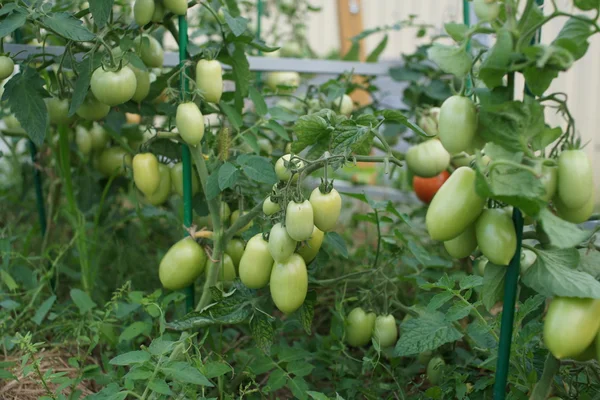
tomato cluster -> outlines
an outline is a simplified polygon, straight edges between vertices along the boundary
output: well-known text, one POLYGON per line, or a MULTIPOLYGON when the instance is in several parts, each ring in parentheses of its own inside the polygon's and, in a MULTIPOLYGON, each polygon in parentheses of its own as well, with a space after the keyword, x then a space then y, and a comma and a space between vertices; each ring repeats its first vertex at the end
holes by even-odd
MULTIPOLYGON (((406 165, 413 174, 413 186, 416 194, 424 203, 430 203, 426 216, 427 231, 432 239, 442 241, 448 253, 455 258, 464 258, 469 256, 478 248, 486 259, 497 265, 508 265, 516 250, 517 240, 511 216, 512 208, 497 204, 497 208, 485 208, 486 200, 477 193, 475 186, 477 174, 469 165, 475 161, 475 155, 487 146, 477 133, 477 110, 475 105, 468 97, 452 96, 443 103, 439 111, 426 112, 419 119, 420 126, 438 136, 411 147, 406 154, 406 165), (456 168, 451 175, 447 171, 451 166, 451 160, 456 168)), ((591 163, 583 150, 566 149, 555 159, 538 159, 533 161, 537 166, 537 177, 544 187, 544 192, 540 199, 551 204, 559 217, 574 224, 584 222, 591 216, 594 204, 593 181, 591 163)), ((482 169, 495 161, 485 154, 477 162, 482 169)), ((528 218, 528 223, 533 223, 533 219, 528 218)))
POLYGON ((346 341, 350 346, 357 347, 363 346, 369 343, 373 338, 381 348, 386 348, 394 345, 398 337, 398 327, 395 319, 393 315, 383 315, 377 316, 374 312, 366 313, 360 306, 351 310, 346 319, 346 324, 345 337, 346 341))

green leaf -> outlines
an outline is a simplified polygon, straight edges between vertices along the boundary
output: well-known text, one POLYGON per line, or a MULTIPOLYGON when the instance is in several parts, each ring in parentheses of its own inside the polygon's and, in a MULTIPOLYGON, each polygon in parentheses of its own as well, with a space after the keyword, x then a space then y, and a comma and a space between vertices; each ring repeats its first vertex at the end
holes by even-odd
POLYGON ((329 400, 329 397, 326 395, 320 392, 311 391, 307 391, 307 393, 312 399, 317 400, 329 400))
POLYGON ((80 62, 76 67, 78 74, 79 74, 76 82, 69 110, 69 116, 75 115, 76 111, 83 103, 88 93, 92 73, 100 64, 100 59, 97 57, 87 57, 80 62))
POLYGON ((383 116, 385 121, 388 122, 398 123, 410 129, 415 133, 423 137, 431 137, 427 133, 422 130, 418 125, 414 124, 404 115, 400 111, 396 110, 384 110, 377 112, 377 115, 383 116))
POLYGON ((176 343, 176 342, 164 339, 160 337, 153 340, 147 350, 153 355, 158 356, 166 354, 172 351, 176 343))
POLYGON ((493 160, 507 160, 519 163, 523 160, 523 152, 512 152, 507 150, 501 146, 496 144, 492 142, 488 142, 484 147, 484 153, 488 156, 493 160))
POLYGON ((4 270, 0 270, 0 279, 7 287, 10 291, 14 291, 18 289, 19 286, 9 273, 4 270))
POLYGON ((273 344, 274 336, 274 329, 272 319, 268 316, 263 313, 264 312, 256 311, 250 321, 250 328, 252 336, 255 341, 257 346, 266 353, 270 353, 271 345, 273 344))
POLYGON ((269 378, 267 382, 267 386, 269 390, 269 392, 273 392, 278 390, 282 388, 286 385, 287 381, 287 375, 284 370, 276 369, 269 374, 269 378))
POLYGON ((389 73, 391 78, 397 81, 404 81, 417 82, 422 79, 425 75, 421 72, 405 67, 394 67, 389 69, 389 73))
POLYGON ((232 367, 227 364, 223 362, 217 361, 211 361, 203 365, 203 371, 205 376, 210 379, 222 376, 233 371, 232 367))
POLYGON ((240 172, 234 165, 229 162, 225 162, 219 169, 218 174, 218 181, 219 187, 221 191, 233 187, 239 178, 240 172))
POLYGON ((488 349, 492 349, 497 347, 497 343, 493 336, 490 332, 490 326, 485 323, 481 322, 480 320, 476 319, 468 325, 467 329, 467 333, 470 338, 474 340, 479 347, 488 349))
POLYGON ((39 326, 43 321, 48 313, 55 302, 57 298, 55 295, 52 295, 46 299, 39 307, 36 311, 36 312, 33 318, 32 316, 32 321, 37 325, 39 326))
POLYGON ((269 120, 266 125, 265 123, 265 128, 269 129, 279 136, 281 138, 286 141, 289 141, 290 139, 288 134, 284 127, 274 120, 269 120))
POLYGON ((119 338, 119 342, 132 340, 142 335, 144 336, 148 336, 152 329, 152 324, 148 322, 142 321, 135 321, 130 325, 120 334, 119 338))
POLYGON ((552 82, 558 75, 559 71, 554 68, 550 67, 545 67, 541 68, 532 65, 525 68, 522 72, 525 78, 526 84, 531 93, 537 96, 542 96, 545 91, 549 88, 552 82))
MULTIPOLYGON (((591 25, 579 19, 570 18, 565 24, 552 44, 563 48, 570 52, 576 60, 581 58, 586 53, 589 46, 588 38, 592 35, 593 31, 591 25)), ((578 18, 586 18, 585 16, 579 15, 578 18)), ((591 18, 589 21, 592 22, 591 18)))
POLYGON ((489 197, 519 208, 525 213, 530 216, 537 216, 540 210, 547 205, 539 198, 545 193, 545 189, 539 178, 528 171, 515 167, 502 165, 497 167, 491 172, 487 178, 477 169, 477 178, 475 186, 477 192, 480 196, 489 197))
POLYGON ((532 138, 531 142, 532 150, 536 151, 541 150, 545 148, 552 143, 561 136, 563 132, 560 127, 551 128, 547 127, 540 133, 532 138))
POLYGON ((452 262, 449 260, 440 257, 433 253, 414 241, 410 240, 407 247, 415 258, 419 265, 427 267, 444 267, 448 268, 452 266, 452 262))
POLYGON ((502 300, 504 291, 504 285, 507 268, 506 266, 498 266, 488 261, 484 271, 484 282, 482 290, 483 303, 487 310, 489 311, 497 302, 502 300))
POLYGON ((579 249, 580 257, 580 261, 578 269, 591 275, 596 279, 600 278, 600 252, 592 250, 586 249, 579 249))
POLYGON ((307 335, 312 335, 312 323, 314 316, 314 307, 317 299, 316 292, 312 290, 308 292, 304 302, 300 308, 297 313, 300 321, 307 335))
POLYGON ((109 362, 109 364, 114 365, 122 365, 120 366, 142 363, 148 361, 151 357, 149 353, 144 351, 132 351, 130 352, 121 354, 113 358, 109 362))
POLYGON ((225 18, 225 21, 231 30, 233 34, 237 37, 243 34, 247 30, 248 19, 240 16, 232 17, 227 8, 223 7, 222 8, 225 18))
POLYGON ((249 88, 249 92, 250 98, 254 104, 257 114, 262 117, 266 115, 268 111, 268 109, 264 99, 260 92, 254 87, 253 86, 249 88))
POLYGON ((4 87, 4 93, 1 100, 6 102, 29 137, 36 145, 40 146, 43 144, 48 126, 48 114, 44 97, 50 97, 44 88, 45 82, 34 68, 27 66, 23 66, 24 69, 7 81, 4 87))
POLYGON ((431 312, 437 310, 454 297, 453 293, 448 291, 444 291, 444 292, 439 293, 432 297, 427 306, 427 310, 431 312))
POLYGON ((86 28, 80 20, 76 19, 73 15, 64 12, 60 12, 42 17, 42 22, 57 33, 66 38, 77 42, 82 41, 91 41, 95 39, 95 35, 86 28))
POLYGON ((523 277, 523 283, 535 290, 539 293, 548 297, 556 296, 590 298, 600 298, 600 282, 586 272, 579 271, 575 269, 579 264, 579 254, 576 248, 564 248, 562 249, 547 249, 549 250, 536 249, 535 251, 537 258, 533 265, 527 270, 523 277))
POLYGON ((0 302, 0 307, 1 307, 7 310, 13 310, 19 307, 20 307, 20 303, 17 302, 10 299, 7 299, 0 302))
POLYGON ((249 155, 245 154, 237 158, 237 162, 241 165, 243 171, 249 179, 258 182, 268 184, 275 184, 278 180, 274 170, 273 164, 266 158, 256 155, 249 155))
POLYGON ((464 337, 451 323, 445 320, 444 314, 436 311, 431 313, 427 313, 417 318, 409 319, 402 324, 403 332, 395 347, 393 354, 397 357, 417 354, 422 352, 434 350, 447 343, 456 341, 464 337))
POLYGON ((542 132, 545 128, 544 115, 544 107, 527 95, 524 102, 518 101, 512 101, 497 105, 482 106, 479 115, 479 132, 484 140, 493 142, 500 145, 510 151, 523 151, 526 146, 527 139, 535 136, 542 132))
POLYGON ((455 302, 445 313, 445 317, 447 321, 452 322, 457 321, 464 318, 469 315, 472 308, 473 308, 471 304, 467 304, 460 302, 455 302))
POLYGON ((346 247, 346 244, 344 240, 338 233, 334 232, 327 232, 324 242, 325 250, 330 254, 337 254, 341 255, 344 259, 348 259, 348 251, 346 247))
POLYGON ((453 74, 460 78, 465 77, 470 70, 472 63, 472 59, 471 55, 467 53, 464 47, 460 46, 450 46, 442 45, 438 43, 434 43, 427 51, 428 57, 440 67, 445 72, 453 74))
POLYGON ((292 149, 295 153, 299 153, 307 147, 324 138, 329 139, 334 128, 329 121, 332 111, 330 110, 321 110, 321 111, 298 118, 298 119, 292 128, 298 139, 292 143, 292 149))
POLYGON ((579 8, 580 10, 587 11, 600 8, 600 0, 575 0, 574 3, 575 7, 579 8))
POLYGON ((286 368, 288 373, 293 375, 302 377, 310 374, 314 370, 315 366, 303 360, 288 363, 286 368))
POLYGON ((579 229, 576 225, 563 220, 555 215, 547 209, 542 209, 539 215, 539 219, 542 225, 543 230, 547 235, 550 241, 551 245, 560 249, 564 249, 574 247, 586 240, 591 236, 592 232, 579 229))
POLYGON ((170 396, 174 395, 169 386, 164 379, 159 378, 155 378, 149 382, 148 387, 153 391, 157 393, 169 396, 170 396))
POLYGON ((466 37, 466 34, 469 28, 467 25, 458 23, 451 22, 444 25, 446 31, 455 41, 459 43, 464 41, 466 37))
POLYGON ((483 107, 488 107, 502 104, 506 101, 510 99, 511 94, 509 92, 507 87, 503 86, 499 86, 491 90, 487 88, 475 88, 474 91, 479 99, 480 105, 483 107))
POLYGON ((334 133, 331 145, 332 145, 332 154, 337 155, 343 154, 347 156, 353 153, 362 154, 369 154, 374 135, 371 127, 356 125, 349 121, 349 122, 334 132, 334 133))
POLYGON ((473 275, 465 275, 459 282, 459 286, 461 290, 465 290, 477 287, 483 285, 483 279, 481 276, 473 275))
POLYGON ((228 120, 236 130, 239 130, 243 123, 242 117, 240 113, 234 108, 228 104, 223 101, 219 102, 219 105, 222 111, 227 117, 228 120))
POLYGON ((95 23, 99 28, 103 28, 106 24, 110 16, 111 11, 113 6, 114 0, 95 0, 89 3, 89 8, 92 15, 95 23))
POLYGON ((368 56, 366 59, 366 62, 377 62, 381 54, 382 54, 386 47, 388 42, 388 35, 386 34, 379 43, 374 49, 368 56))
POLYGON ((298 119, 298 115, 285 108, 277 106, 276 106, 269 109, 269 113, 272 119, 279 120, 287 122, 292 122, 297 120, 298 119))
POLYGON ((20 12, 14 12, 10 14, 0 22, 0 38, 6 37, 19 28, 25 24, 27 18, 27 14, 23 13, 19 11, 20 12))
POLYGON ((484 82, 488 88, 492 89, 503 84, 503 78, 508 71, 508 68, 511 62, 511 55, 513 47, 513 41, 512 34, 506 29, 500 29, 497 33, 496 42, 487 54, 487 56, 482 63, 479 72, 479 76, 484 82))
POLYGON ((288 386, 291 390, 295 398, 302 400, 308 400, 307 392, 309 388, 305 380, 298 376, 295 377, 288 382, 288 386))
POLYGON ((206 186, 206 197, 208 201, 212 200, 220 194, 219 180, 218 175, 218 171, 215 170, 212 174, 209 175, 206 186))
POLYGON ((360 53, 360 43, 357 41, 352 41, 351 47, 348 51, 343 57, 342 60, 345 61, 359 61, 360 53))
POLYGON ((161 371, 170 378, 176 381, 186 383, 202 386, 213 387, 214 385, 197 369, 185 362, 180 361, 168 362, 165 366, 161 368, 161 371))
POLYGON ((91 299, 87 293, 79 289, 73 288, 70 292, 70 296, 74 303, 79 308, 80 314, 84 314, 96 307, 96 305, 92 299, 91 299))

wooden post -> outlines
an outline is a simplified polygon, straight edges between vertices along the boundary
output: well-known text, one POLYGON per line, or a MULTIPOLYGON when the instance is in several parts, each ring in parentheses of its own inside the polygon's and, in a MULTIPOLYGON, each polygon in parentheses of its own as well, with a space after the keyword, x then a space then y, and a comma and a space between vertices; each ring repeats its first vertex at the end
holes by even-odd
MULTIPOLYGON (((363 31, 362 10, 361 0, 338 0, 338 18, 340 38, 340 44, 341 54, 344 55, 350 50, 352 44, 350 39, 363 31)), ((349 95, 355 102, 362 106, 371 103, 370 95, 365 90, 356 90, 349 95)), ((359 44, 359 60, 364 62, 365 56, 364 43, 361 41, 359 44)), ((353 82, 359 83, 364 82, 364 78, 360 76, 353 76, 353 82)))

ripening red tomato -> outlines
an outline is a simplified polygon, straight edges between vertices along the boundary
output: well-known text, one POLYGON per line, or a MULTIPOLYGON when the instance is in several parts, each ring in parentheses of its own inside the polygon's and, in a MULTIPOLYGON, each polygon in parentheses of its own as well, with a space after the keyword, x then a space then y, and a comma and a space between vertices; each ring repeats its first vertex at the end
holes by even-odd
POLYGON ((425 203, 429 204, 437 192, 442 186, 446 180, 450 177, 450 173, 448 171, 444 171, 438 175, 431 178, 425 178, 417 176, 413 176, 413 188, 418 198, 425 203))

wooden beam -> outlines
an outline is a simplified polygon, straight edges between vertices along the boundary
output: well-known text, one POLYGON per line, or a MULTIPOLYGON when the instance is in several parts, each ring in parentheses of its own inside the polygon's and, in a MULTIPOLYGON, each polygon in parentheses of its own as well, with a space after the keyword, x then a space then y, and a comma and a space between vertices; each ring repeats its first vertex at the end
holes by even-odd
MULTIPOLYGON (((362 7, 361 0, 337 0, 338 12, 338 21, 340 37, 340 48, 342 56, 346 54, 352 46, 351 38, 363 32, 362 7)), ((354 102, 362 106, 371 103, 371 98, 368 92, 363 90, 355 90, 350 95, 354 102)), ((365 57, 364 43, 362 40, 359 44, 359 60, 364 61, 365 57)), ((353 82, 358 83, 364 83, 364 77, 354 75, 353 82)))

